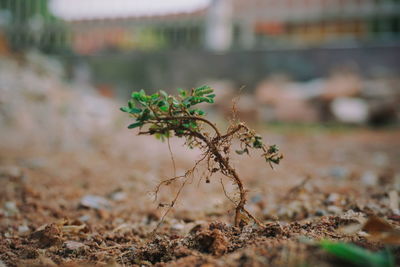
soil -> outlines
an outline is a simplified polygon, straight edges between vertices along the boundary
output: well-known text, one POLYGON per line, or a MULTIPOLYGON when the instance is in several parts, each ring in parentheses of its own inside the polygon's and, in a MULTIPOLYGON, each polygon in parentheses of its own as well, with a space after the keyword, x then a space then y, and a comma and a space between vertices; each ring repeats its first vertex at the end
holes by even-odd
MULTIPOLYGON (((233 184, 215 174, 208 184, 202 177, 201 167, 185 186, 174 207, 157 230, 153 231, 179 188, 181 183, 165 186, 156 200, 151 192, 159 181, 172 176, 174 172, 166 144, 158 143, 150 137, 136 137, 132 132, 104 140, 96 140, 87 148, 46 151, 27 147, 11 148, 3 144, 0 153, 0 266, 203 266, 342 266, 346 264, 320 248, 318 242, 325 239, 352 243, 376 252, 389 245, 397 264, 400 264, 399 233, 400 222, 398 193, 400 188, 400 131, 394 129, 382 130, 358 129, 333 131, 325 130, 295 130, 266 132, 265 137, 272 143, 277 143, 286 157, 273 171, 258 155, 234 156, 232 160, 249 191, 248 210, 263 222, 264 228, 250 223, 241 229, 232 226, 234 213, 232 204, 225 196, 221 186, 221 180, 230 198, 236 198, 233 184)), ((178 174, 190 167, 199 155, 195 150, 188 150, 175 138, 171 143, 178 174)))

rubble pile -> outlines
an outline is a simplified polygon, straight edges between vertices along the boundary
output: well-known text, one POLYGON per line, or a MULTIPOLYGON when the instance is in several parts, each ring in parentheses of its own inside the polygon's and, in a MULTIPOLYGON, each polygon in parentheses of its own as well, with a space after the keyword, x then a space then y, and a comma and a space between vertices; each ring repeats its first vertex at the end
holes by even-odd
MULTIPOLYGON (((398 78, 389 76, 366 79, 354 72, 339 71, 326 78, 317 78, 306 82, 293 81, 284 75, 274 75, 259 83, 255 90, 254 94, 250 93, 253 89, 247 88, 243 89, 237 101, 236 106, 239 117, 247 121, 251 120, 257 122, 272 122, 276 121, 308 123, 329 122, 336 122, 359 125, 382 125, 400 122, 400 83, 398 78)), ((233 84, 228 84, 224 82, 222 88, 226 96, 217 100, 217 109, 221 114, 230 115, 232 108, 231 100, 238 95, 233 84)), ((220 86, 221 82, 215 81, 216 86, 220 86)), ((219 88, 215 87, 217 92, 219 88)))
MULTIPOLYGON (((265 116, 261 119, 268 120, 306 122, 333 121, 360 125, 365 124, 382 124, 398 122, 400 117, 400 111, 399 107, 400 99, 400 90, 399 83, 395 81, 396 79, 388 77, 370 79, 364 79, 355 73, 342 71, 333 73, 331 76, 324 79, 316 79, 306 82, 293 82, 286 78, 282 77, 273 77, 262 82, 256 89, 256 97, 260 110, 272 111, 273 115, 269 114, 269 118, 265 116)), ((261 114, 269 113, 271 112, 261 112, 261 114)))
POLYGON ((104 134, 111 130, 117 114, 118 106, 114 101, 101 96, 91 87, 87 85, 76 85, 64 82, 64 72, 63 67, 59 62, 33 52, 27 54, 18 61, 14 58, 3 56, 0 60, 0 129, 0 137, 3 145, 15 147, 49 146, 53 148, 69 149, 79 145, 90 144, 93 140, 94 135, 104 134))

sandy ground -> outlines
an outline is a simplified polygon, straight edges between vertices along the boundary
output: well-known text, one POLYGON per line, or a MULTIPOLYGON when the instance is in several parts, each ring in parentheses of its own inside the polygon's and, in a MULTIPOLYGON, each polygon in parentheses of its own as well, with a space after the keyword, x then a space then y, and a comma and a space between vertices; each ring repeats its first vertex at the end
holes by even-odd
MULTIPOLYGON (((209 184, 204 181, 201 167, 184 189, 175 206, 155 234, 151 234, 179 188, 179 183, 164 187, 155 202, 153 191, 158 182, 174 174, 167 146, 149 137, 137 137, 129 131, 112 137, 96 139, 87 148, 57 151, 33 149, 28 146, 15 148, 2 144, 0 152, 0 266, 78 266, 149 266, 343 266, 343 262, 321 249, 317 242, 323 239, 348 242, 376 251, 389 244, 396 261, 400 265, 400 249, 395 244, 400 241, 397 230, 400 225, 398 193, 400 189, 400 131, 395 129, 379 130, 357 129, 344 130, 294 129, 264 131, 265 140, 279 145, 285 157, 281 165, 272 170, 258 155, 234 156, 233 161, 249 192, 248 209, 264 223, 265 227, 249 225, 241 229, 233 227, 233 206, 223 193, 220 176, 214 175, 209 184), (362 227, 368 219, 377 215, 395 231, 391 240, 382 239, 362 227)), ((199 156, 198 151, 185 149, 178 139, 170 141, 179 174, 190 168, 199 156)), ((228 194, 235 199, 235 188, 226 180, 222 179, 228 194)))

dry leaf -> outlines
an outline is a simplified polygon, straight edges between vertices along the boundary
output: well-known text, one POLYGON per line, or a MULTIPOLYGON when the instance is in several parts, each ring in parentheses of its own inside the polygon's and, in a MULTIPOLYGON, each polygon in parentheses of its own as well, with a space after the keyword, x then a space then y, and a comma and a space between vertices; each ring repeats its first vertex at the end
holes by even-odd
POLYGON ((365 224, 363 228, 362 229, 367 232, 369 233, 369 235, 368 239, 375 241, 381 242, 385 244, 394 245, 400 245, 400 230, 394 228, 391 224, 384 220, 376 216, 371 216, 365 224))

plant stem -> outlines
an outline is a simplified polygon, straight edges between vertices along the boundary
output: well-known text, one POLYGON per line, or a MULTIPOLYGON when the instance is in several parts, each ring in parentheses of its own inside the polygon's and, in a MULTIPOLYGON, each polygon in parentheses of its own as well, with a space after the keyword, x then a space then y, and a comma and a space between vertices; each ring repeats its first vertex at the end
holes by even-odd
POLYGON ((219 131, 215 125, 206 119, 200 117, 192 116, 173 116, 171 117, 166 117, 156 118, 159 120, 168 120, 166 121, 173 120, 186 120, 184 119, 191 120, 197 120, 205 122, 207 124, 212 127, 215 132, 216 133, 218 138, 222 137, 219 131))
POLYGON ((219 163, 222 170, 226 170, 222 172, 222 173, 229 178, 233 179, 239 189, 240 199, 238 203, 236 203, 235 214, 235 226, 240 227, 241 225, 241 218, 242 218, 241 214, 244 213, 249 217, 255 221, 258 225, 262 225, 258 220, 245 209, 245 205, 247 200, 247 196, 246 191, 242 182, 234 168, 230 166, 229 162, 227 158, 223 157, 217 148, 214 143, 209 140, 203 135, 200 133, 191 131, 192 135, 202 140, 209 148, 211 153, 215 156, 215 160, 219 163))

